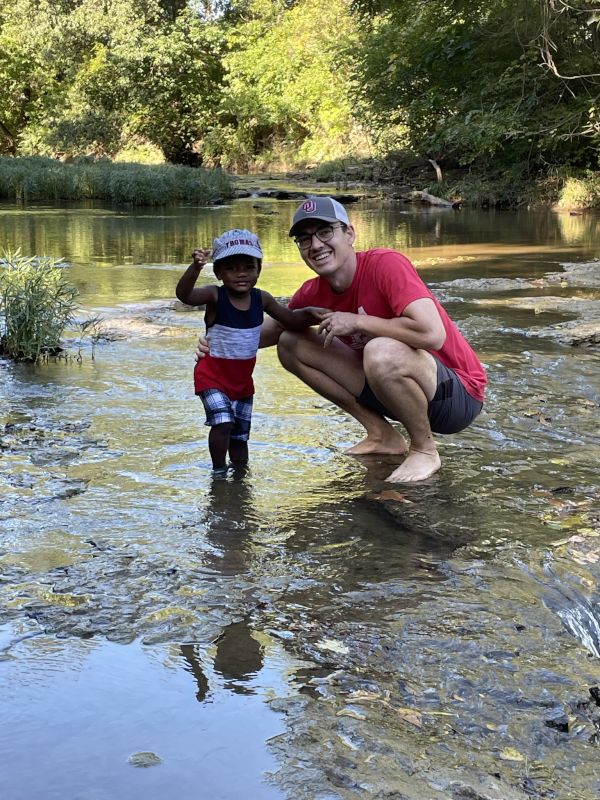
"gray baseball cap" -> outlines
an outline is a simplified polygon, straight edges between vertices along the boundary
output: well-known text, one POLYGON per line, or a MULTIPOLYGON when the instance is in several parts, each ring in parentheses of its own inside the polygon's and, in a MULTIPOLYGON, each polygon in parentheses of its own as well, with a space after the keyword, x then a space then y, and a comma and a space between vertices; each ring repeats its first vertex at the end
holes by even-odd
POLYGON ((309 221, 341 222, 349 226, 349 219, 345 208, 337 201, 331 197, 321 196, 311 196, 301 204, 294 214, 292 226, 289 232, 290 237, 295 235, 297 226, 302 222, 309 221))
POLYGON ((230 256, 243 254, 255 257, 262 260, 263 256, 261 245, 258 236, 246 229, 233 229, 225 232, 220 236, 214 239, 213 244, 213 251, 212 255, 213 263, 219 260, 230 256))

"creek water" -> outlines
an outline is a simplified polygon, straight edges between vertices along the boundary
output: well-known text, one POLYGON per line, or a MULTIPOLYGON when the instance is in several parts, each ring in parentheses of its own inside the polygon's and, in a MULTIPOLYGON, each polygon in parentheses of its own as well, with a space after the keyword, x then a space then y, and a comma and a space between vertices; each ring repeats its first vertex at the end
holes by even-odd
POLYGON ((408 255, 475 347, 489 372, 485 411, 465 433, 438 439, 444 468, 432 480, 412 487, 386 484, 393 458, 351 458, 342 452, 362 435, 358 425, 282 370, 272 349, 259 354, 250 470, 220 482, 212 480, 202 410, 192 388, 193 353, 203 315, 176 308, 173 289, 193 250, 229 227, 249 227, 261 236, 266 257, 259 285, 283 300, 310 274, 286 234, 296 203, 250 198, 223 207, 132 211, 94 207, 0 207, 0 245, 29 254, 60 256, 81 292, 82 312, 100 315, 115 334, 94 346, 71 335, 75 359, 31 365, 0 362, 0 692, 0 797, 10 800, 181 798, 349 800, 353 798, 597 798, 600 682, 598 470, 600 371, 597 348, 571 348, 537 336, 536 328, 565 320, 565 315, 517 309, 511 301, 524 295, 519 279, 537 279, 567 263, 598 256, 599 218, 526 212, 425 211, 368 198, 350 207, 359 249, 390 245, 408 255), (509 289, 493 290, 492 278, 508 279, 509 289))

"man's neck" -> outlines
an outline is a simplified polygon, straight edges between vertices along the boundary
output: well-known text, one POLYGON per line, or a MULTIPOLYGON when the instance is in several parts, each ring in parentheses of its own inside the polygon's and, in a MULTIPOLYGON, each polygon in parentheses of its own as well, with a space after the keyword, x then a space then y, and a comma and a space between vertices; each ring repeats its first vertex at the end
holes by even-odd
POLYGON ((326 279, 334 293, 340 294, 347 290, 351 285, 355 275, 357 266, 357 262, 356 253, 353 251, 346 261, 336 270, 335 274, 327 277, 326 279))

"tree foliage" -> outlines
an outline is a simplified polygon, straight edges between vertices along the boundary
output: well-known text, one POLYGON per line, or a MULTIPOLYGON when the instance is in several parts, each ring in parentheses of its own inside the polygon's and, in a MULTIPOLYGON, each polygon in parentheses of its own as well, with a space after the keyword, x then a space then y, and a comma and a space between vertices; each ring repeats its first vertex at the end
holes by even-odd
POLYGON ((170 162, 247 168, 276 158, 290 162, 319 161, 348 155, 357 148, 406 146, 421 156, 485 171, 540 171, 564 165, 597 170, 600 139, 600 8, 597 0, 331 0, 325 8, 319 0, 5 0, 0 10, 0 154, 119 156, 147 146, 170 162))
POLYGON ((479 3, 462 0, 368 0, 356 3, 368 28, 355 62, 357 84, 361 86, 361 109, 375 130, 385 130, 391 121, 406 125, 411 146, 416 151, 434 158, 487 167, 517 165, 533 168, 559 163, 598 167, 598 146, 600 142, 600 59, 599 14, 593 10, 593 0, 488 0, 479 3))
POLYGON ((220 140, 225 139, 230 160, 244 166, 261 153, 293 154, 299 159, 330 158, 349 146, 355 125, 352 113, 349 89, 349 65, 338 57, 340 52, 351 47, 358 39, 358 31, 345 0, 331 0, 325 11, 320 0, 300 0, 294 3, 283 0, 249 0, 243 19, 229 28, 228 52, 224 59, 226 76, 213 145, 218 152, 220 140))
POLYGON ((131 136, 141 136, 161 148, 166 158, 181 164, 200 160, 196 145, 209 124, 206 109, 215 103, 221 80, 220 35, 216 25, 205 22, 184 3, 151 0, 64 0, 60 3, 32 0, 10 0, 1 16, 0 45, 10 56, 0 67, 0 77, 9 89, 0 104, 0 127, 6 152, 114 154, 131 136))

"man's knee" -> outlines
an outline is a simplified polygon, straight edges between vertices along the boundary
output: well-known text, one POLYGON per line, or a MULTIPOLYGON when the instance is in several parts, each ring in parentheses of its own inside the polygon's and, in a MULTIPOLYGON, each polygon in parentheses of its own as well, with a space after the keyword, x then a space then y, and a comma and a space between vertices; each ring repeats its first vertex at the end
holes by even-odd
POLYGON ((369 341, 364 348, 363 361, 364 370, 368 381, 376 381, 379 377, 384 379, 390 377, 399 378, 410 375, 412 363, 417 351, 405 344, 390 338, 378 337, 369 341))
POLYGON ((283 366, 286 366, 294 356, 297 348, 298 334, 290 331, 284 330, 280 336, 277 345, 277 351, 279 359, 283 366))
POLYGON ((300 360, 299 348, 308 340, 307 333, 303 331, 299 332, 284 330, 280 335, 277 346, 277 351, 280 362, 288 370, 293 368, 300 360))

